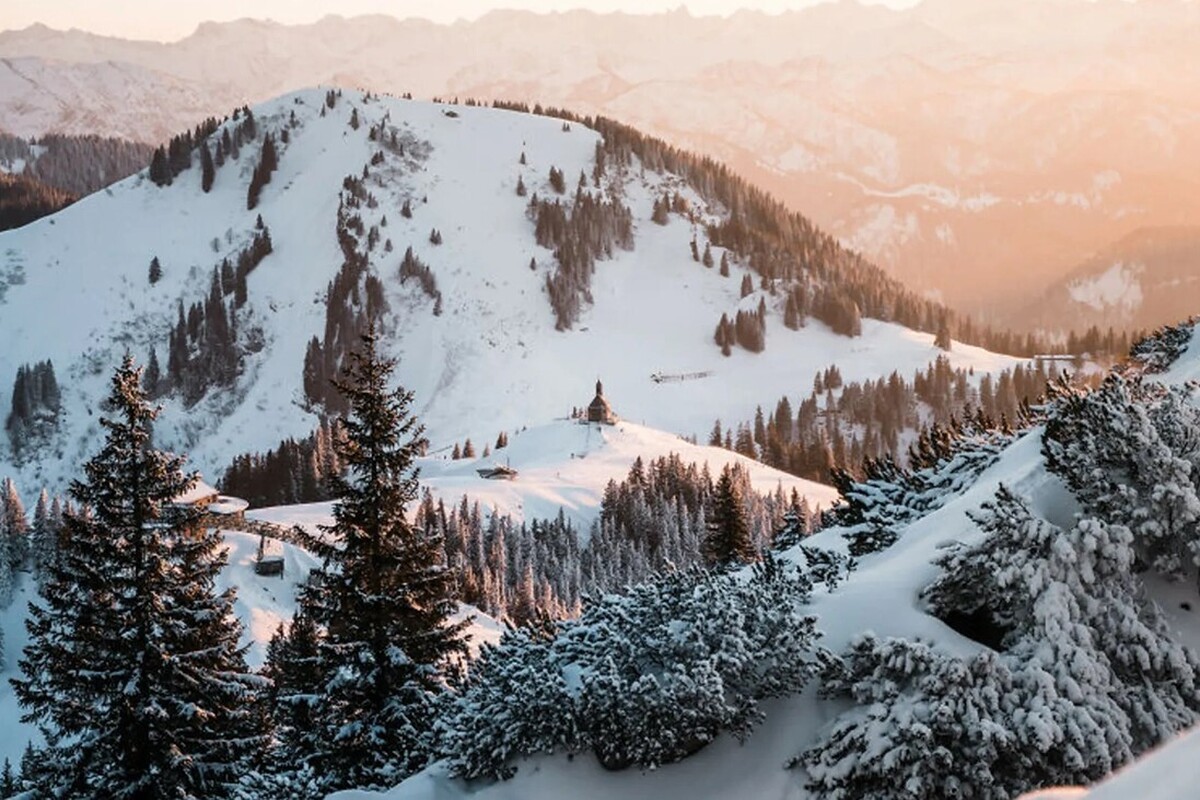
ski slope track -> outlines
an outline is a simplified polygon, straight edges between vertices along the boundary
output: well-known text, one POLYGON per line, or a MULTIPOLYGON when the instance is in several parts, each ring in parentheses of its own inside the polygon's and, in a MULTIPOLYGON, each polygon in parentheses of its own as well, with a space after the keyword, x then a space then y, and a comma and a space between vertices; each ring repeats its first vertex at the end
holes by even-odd
MULTIPOLYGON (((814 319, 797 332, 782 326, 782 295, 738 294, 744 268, 734 263, 728 279, 692 260, 689 242, 705 234, 677 214, 663 227, 650 221, 654 199, 668 189, 681 192, 711 220, 725 210, 707 207, 677 176, 610 166, 602 190, 619 196, 635 215, 635 248, 596 263, 591 303, 570 331, 557 331, 544 286, 555 256, 537 244, 524 199, 515 193, 518 178, 541 197, 554 196, 547 179, 552 165, 564 171, 569 200, 581 172, 591 175, 598 134, 580 125, 516 112, 380 98, 349 91, 322 117, 323 89, 288 94, 255 109, 259 137, 217 170, 213 191, 202 193, 199 159, 166 187, 154 186, 145 171, 24 228, 0 235, 0 384, 7 387, 21 365, 52 359, 64 397, 58 434, 20 464, 0 435, 0 475, 11 474, 26 497, 43 487, 62 489, 99 440, 96 406, 113 368, 127 349, 143 364, 154 347, 165 370, 168 337, 180 300, 186 307, 206 297, 213 268, 248 244, 259 213, 270 230, 274 249, 248 277, 248 303, 237 314, 238 330, 261 330, 261 350, 247 354, 235 387, 211 391, 192 408, 169 396, 156 431, 160 444, 188 454, 191 465, 215 480, 234 455, 274 447, 284 438, 308 435, 318 422, 302 395, 302 371, 306 344, 324 331, 326 288, 343 261, 334 228, 343 178, 360 175, 381 146, 368 138, 369 127, 385 118, 407 146, 403 158, 391 153, 366 181, 379 206, 361 209, 366 228, 387 221, 369 267, 383 282, 390 309, 382 321, 386 351, 399 359, 398 380, 411 391, 435 453, 469 436, 480 448, 501 432, 546 423, 590 402, 597 377, 621 418, 668 432, 705 438, 717 417, 732 425, 752 418, 756 406, 808 394, 816 372, 836 362, 847 382, 899 372, 906 377, 938 356, 931 336, 867 318, 860 338, 838 337, 814 319), (720 314, 756 307, 763 296, 768 303, 767 350, 723 357, 712 341, 720 314), (280 162, 255 211, 247 211, 246 194, 265 130, 275 134, 280 162), (397 268, 408 245, 431 268, 445 303, 441 316, 414 280, 401 284, 397 268), (686 381, 653 381, 655 374, 712 373, 686 381), (163 266, 163 279, 151 286, 147 266, 156 255, 163 266), (444 235, 440 247, 429 242, 434 227, 444 235), (356 109, 363 123, 356 130, 348 124, 356 109), (279 135, 294 113, 287 144, 279 135), (408 200, 412 218, 400 213, 408 200)), ((949 357, 954 366, 994 372, 1017 361, 956 343, 949 357)), ((0 419, 10 412, 9 391, 0 391, 0 419)))

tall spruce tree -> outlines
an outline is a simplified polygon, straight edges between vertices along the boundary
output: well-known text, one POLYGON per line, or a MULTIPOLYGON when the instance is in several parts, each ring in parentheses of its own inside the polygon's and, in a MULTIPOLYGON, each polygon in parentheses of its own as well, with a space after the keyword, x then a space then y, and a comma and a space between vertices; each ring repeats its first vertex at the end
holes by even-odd
POLYGON ((335 498, 334 524, 324 530, 334 544, 317 547, 326 561, 318 580, 305 589, 301 607, 322 629, 323 684, 315 704, 309 764, 327 778, 329 788, 391 784, 422 766, 431 753, 435 696, 442 690, 444 673, 465 650, 461 634, 466 622, 451 623, 453 576, 443 565, 441 537, 411 525, 405 508, 417 499, 417 470, 413 464, 423 444, 423 428, 409 410, 413 393, 388 386, 396 363, 379 354, 374 326, 370 325, 358 351, 352 353, 344 380, 334 384, 349 406, 334 447, 347 472, 330 476, 335 498))
POLYGON ((0 533, 8 542, 7 555, 11 569, 15 572, 20 570, 26 562, 29 550, 28 523, 24 507, 15 484, 11 478, 5 478, 0 484, 0 533))
POLYGON ((739 476, 734 474, 734 469, 727 465, 723 470, 716 484, 707 534, 703 542, 703 554, 707 563, 714 566, 753 562, 757 557, 746 516, 744 496, 739 476))
POLYGON ((215 168, 211 152, 206 141, 200 143, 200 148, 202 175, 202 188, 203 192, 208 193, 212 188, 215 178, 215 168))
POLYGON ((261 680, 248 673, 238 640, 241 629, 232 611, 232 592, 217 593, 213 583, 225 559, 217 532, 199 527, 194 512, 171 501, 196 481, 182 472, 183 458, 153 449, 152 428, 158 411, 147 403, 140 372, 128 355, 114 374, 102 424, 107 433, 103 447, 84 467, 85 476, 70 487, 82 510, 67 513, 57 556, 49 566, 39 602, 31 605, 27 626, 30 640, 20 664, 23 677, 12 681, 26 723, 37 723, 47 743, 38 752, 35 782, 48 796, 83 798, 221 798, 267 739, 255 696, 261 680))

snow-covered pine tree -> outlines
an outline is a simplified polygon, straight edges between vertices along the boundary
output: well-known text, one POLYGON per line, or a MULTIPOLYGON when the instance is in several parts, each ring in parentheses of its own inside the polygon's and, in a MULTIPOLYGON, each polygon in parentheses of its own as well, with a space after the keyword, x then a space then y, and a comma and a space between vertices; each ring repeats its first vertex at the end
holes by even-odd
POLYGON ((232 609, 232 593, 216 593, 213 580, 225 561, 217 532, 198 528, 193 511, 171 502, 196 479, 182 474, 182 458, 152 448, 152 427, 158 411, 147 404, 139 370, 128 355, 114 374, 101 425, 108 431, 103 447, 84 467, 85 477, 72 483, 72 494, 84 510, 66 515, 65 530, 27 624, 30 640, 21 663, 22 677, 12 682, 26 722, 37 724, 47 742, 36 755, 36 776, 25 776, 50 795, 77 798, 151 797, 194 798, 223 797, 244 766, 265 746, 266 735, 254 696, 261 681, 248 673, 238 641, 241 630, 232 609))
POLYGON ((423 443, 423 429, 410 411, 412 392, 388 387, 396 363, 379 353, 377 335, 372 323, 351 356, 344 379, 336 385, 349 405, 334 446, 347 474, 330 476, 335 498, 334 521, 325 531, 337 545, 318 548, 326 563, 302 597, 302 607, 321 628, 324 681, 315 704, 313 749, 307 759, 333 788, 390 785, 423 765, 430 755, 435 706, 447 670, 466 650, 461 634, 467 622, 451 623, 453 576, 441 562, 442 542, 411 525, 405 509, 417 499, 417 472, 414 463, 423 443))
POLYGON ((52 515, 52 505, 47 490, 43 489, 39 495, 30 532, 30 555, 34 573, 40 580, 46 567, 53 559, 56 548, 57 525, 52 515))
POLYGON ((291 764, 302 757, 314 746, 312 725, 313 709, 323 678, 320 656, 318 630, 310 617, 301 611, 295 615, 289 626, 281 624, 269 643, 263 672, 272 682, 270 697, 276 722, 276 737, 280 745, 276 754, 281 765, 291 764))
POLYGON ((539 632, 523 629, 507 634, 498 647, 485 649, 480 660, 473 663, 465 686, 442 719, 440 755, 448 760, 451 773, 463 777, 505 777, 513 773, 512 759, 525 754, 591 749, 606 768, 620 769, 634 764, 651 767, 682 759, 703 747, 722 731, 744 740, 762 717, 759 700, 800 691, 815 670, 811 655, 815 618, 800 613, 811 586, 792 566, 769 559, 755 566, 750 576, 694 570, 680 571, 628 590, 594 599, 579 618, 539 632))
POLYGON ((966 659, 913 642, 862 640, 827 672, 824 691, 857 701, 822 742, 796 759, 809 771, 810 789, 830 798, 1006 798, 1045 785, 1090 783, 1199 718, 1196 656, 1172 639, 1158 608, 1144 599, 1133 536, 1127 526, 1084 517, 1066 531, 1039 517, 1025 499, 1003 486, 974 518, 983 535, 977 545, 955 544, 937 562, 943 573, 924 593, 933 613, 986 648, 981 655, 966 659))

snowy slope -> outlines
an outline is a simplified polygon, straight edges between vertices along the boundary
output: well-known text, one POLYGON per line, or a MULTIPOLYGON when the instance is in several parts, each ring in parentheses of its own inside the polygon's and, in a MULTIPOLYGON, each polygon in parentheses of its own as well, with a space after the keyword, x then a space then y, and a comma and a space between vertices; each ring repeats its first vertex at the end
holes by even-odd
MULTIPOLYGON (((234 609, 244 629, 243 644, 247 646, 246 657, 250 667, 260 667, 265 660, 267 643, 282 621, 290 621, 296 611, 298 589, 319 560, 309 552, 287 543, 281 543, 285 566, 283 577, 260 576, 253 571, 259 540, 257 535, 239 531, 223 531, 229 562, 218 578, 218 590, 233 589, 237 592, 234 609)), ((19 723, 20 711, 8 680, 20 675, 18 660, 27 641, 24 625, 28 603, 37 598, 37 590, 27 572, 22 577, 12 603, 7 609, 0 609, 0 629, 4 637, 4 658, 0 665, 0 764, 6 758, 17 764, 27 742, 37 735, 36 729, 19 723)), ((466 631, 471 647, 476 648, 482 643, 499 641, 501 626, 475 609, 463 606, 460 615, 473 615, 474 621, 466 631)), ((284 524, 296 522, 285 514, 277 515, 284 524)))
MULTIPOLYGON (((695 756, 653 771, 605 772, 592 757, 544 756, 522 760, 515 777, 503 782, 467 784, 449 777, 438 763, 386 793, 344 792, 330 796, 339 800, 448 800, 469 797, 479 800, 549 800, 565 796, 586 800, 618 796, 630 800, 684 797, 694 800, 752 797, 761 800, 802 800, 809 797, 802 772, 781 767, 787 760, 816 742, 825 725, 843 710, 842 705, 817 699, 811 686, 803 694, 768 704, 766 722, 741 746, 725 735, 695 756)), ((1078 506, 1064 483, 1047 469, 1041 451, 1042 428, 1035 428, 1012 442, 966 491, 902 530, 898 541, 884 551, 863 557, 857 570, 837 590, 814 592, 811 608, 824 635, 819 644, 839 653, 855 635, 871 630, 882 637, 922 638, 950 654, 969 656, 983 648, 927 613, 919 594, 939 573, 932 563, 942 546, 952 541, 977 542, 982 534, 967 515, 992 499, 1001 483, 1030 500, 1033 511, 1056 525, 1070 525, 1078 506)), ((1072 797, 1119 798, 1193 797, 1200 782, 1200 766, 1195 759, 1197 732, 1152 755, 1145 766, 1135 765, 1087 795, 1078 789, 1053 790, 1034 796, 1041 800, 1065 800, 1072 797)), ((1157 595, 1177 636, 1194 648, 1200 646, 1200 630, 1195 611, 1164 602, 1166 595, 1157 595)), ((1153 378, 1176 384, 1200 375, 1200 328, 1193 330, 1191 344, 1169 372, 1153 378)), ((841 551, 846 545, 837 529, 815 534, 806 544, 841 551)))
MULTIPOLYGON (((634 168, 607 176, 604 189, 620 193, 635 215, 636 247, 598 264, 592 287, 595 302, 571 332, 557 332, 543 287, 554 256, 536 245, 524 200, 513 191, 520 174, 531 192, 547 196, 550 166, 562 169, 571 188, 581 171, 591 173, 597 134, 577 124, 565 133, 559 120, 483 108, 445 106, 347 93, 334 109, 319 117, 323 92, 310 89, 264 104, 256 112, 259 129, 278 130, 293 111, 297 120, 288 144, 280 144, 280 165, 255 211, 246 211, 246 188, 259 150, 256 142, 219 170, 212 193, 201 193, 199 167, 184 171, 169 188, 155 187, 141 173, 35 224, 0 235, 0 382, 7 383, 21 364, 52 358, 65 397, 60 437, 18 469, 0 436, 0 474, 14 474, 26 495, 45 485, 61 487, 75 465, 94 448, 98 427, 92 411, 124 349, 144 361, 153 346, 165 365, 167 336, 179 299, 186 305, 204 298, 213 266, 248 243, 258 213, 270 228, 275 249, 249 277, 249 303, 237 319, 239 329, 261 328, 263 349, 249 357, 235 391, 212 393, 191 410, 169 400, 158 429, 160 442, 189 453, 193 464, 214 478, 236 453, 267 448, 312 431, 317 419, 302 407, 301 372, 306 342, 324 331, 324 293, 342 260, 333 229, 343 177, 360 174, 379 146, 367 138, 368 124, 387 116, 409 146, 406 158, 390 158, 367 180, 379 208, 363 211, 366 226, 382 222, 395 250, 374 249, 371 266, 384 282, 391 311, 385 322, 389 350, 400 359, 399 380, 414 392, 435 451, 469 435, 477 442, 494 440, 498 432, 553 419, 589 402, 597 376, 621 417, 679 434, 705 436, 716 417, 731 422, 749 419, 757 405, 808 392, 816 371, 836 362, 847 381, 921 368, 940 354, 929 335, 866 319, 861 338, 839 338, 818 322, 792 332, 769 314, 766 353, 720 356, 711 335, 720 314, 758 305, 759 293, 739 299, 740 266, 726 279, 690 259, 691 225, 675 215, 666 227, 649 222, 654 197, 679 180, 634 168), (408 245, 431 267, 445 301, 445 313, 434 317, 431 303, 411 281, 401 287, 396 270, 408 245), (676 383, 655 383, 650 374, 706 372, 710 377, 676 383), (154 287, 147 283, 147 265, 158 255, 165 275, 154 287), (435 248, 427 239, 432 228, 441 230, 445 243, 435 248), (355 107, 364 119, 358 131, 347 124, 355 107), (406 199, 414 207, 411 220, 399 214, 406 199)), ((1015 360, 958 344, 949 355, 952 365, 986 372, 1013 365, 1015 360)), ((0 390, 0 416, 8 415, 8 392, 0 390)))
MULTIPOLYGON (((675 453, 686 463, 707 464, 714 476, 727 464, 741 464, 748 472, 753 488, 760 493, 773 493, 780 487, 788 495, 794 488, 814 508, 827 508, 837 500, 837 491, 829 486, 806 481, 721 448, 694 445, 673 435, 623 421, 614 426, 589 425, 570 420, 559 420, 522 431, 511 438, 508 446, 488 458, 452 460, 444 455, 418 459, 422 486, 452 506, 465 494, 487 512, 494 510, 517 520, 554 518, 561 508, 583 535, 598 515, 606 483, 625 479, 633 461, 640 456, 645 461, 675 453), (520 473, 514 481, 481 478, 475 470, 505 463, 520 473)), ((250 517, 279 524, 301 524, 311 530, 331 519, 331 502, 249 511, 250 517)))

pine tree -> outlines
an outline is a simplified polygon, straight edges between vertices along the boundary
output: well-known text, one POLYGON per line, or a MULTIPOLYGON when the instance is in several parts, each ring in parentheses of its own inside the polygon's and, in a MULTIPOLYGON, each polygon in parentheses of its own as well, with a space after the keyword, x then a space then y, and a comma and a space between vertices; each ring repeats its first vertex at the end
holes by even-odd
POLYGON ((7 556, 10 567, 13 573, 23 568, 29 555, 28 523, 24 507, 14 482, 8 477, 0 485, 0 534, 7 542, 7 556))
POLYGON ((156 284, 162 278, 163 272, 161 264, 157 256, 154 256, 150 262, 148 274, 149 283, 152 285, 156 284))
POLYGON ((704 556, 707 563, 714 566, 753 562, 757 557, 747 521, 740 475, 734 475, 734 469, 727 465, 723 470, 716 484, 708 530, 703 543, 704 556))
POLYGON ((224 796, 247 762, 265 743, 263 724, 255 709, 256 679, 246 672, 231 592, 217 593, 213 583, 225 560, 218 533, 199 528, 192 510, 170 503, 196 480, 182 473, 182 458, 152 448, 152 427, 158 411, 147 404, 139 370, 128 355, 114 376, 101 425, 108 431, 103 448, 84 466, 85 477, 72 483, 72 494, 83 510, 68 514, 58 553, 27 622, 30 640, 20 663, 23 677, 12 682, 27 723, 36 723, 47 741, 37 756, 37 785, 48 794, 75 798, 154 797, 192 798, 224 796))
POLYGON ((448 622, 456 606, 451 598, 453 575, 441 564, 441 538, 412 526, 405 508, 417 499, 417 475, 414 461, 423 447, 423 429, 409 410, 413 393, 388 385, 396 364, 379 353, 373 324, 351 357, 343 380, 335 384, 349 406, 335 447, 347 473, 329 477, 335 494, 334 523, 323 531, 340 546, 317 547, 326 562, 319 581, 305 589, 301 606, 323 630, 322 655, 324 682, 315 705, 314 729, 319 737, 308 762, 328 778, 329 788, 393 783, 422 766, 430 754, 435 699, 440 690, 443 671, 466 649, 460 637, 465 624, 448 622))
POLYGON ((156 185, 161 187, 171 183, 171 174, 167 159, 167 155, 165 150, 161 145, 154 151, 149 168, 149 178, 156 185))
POLYGON ((43 489, 39 496, 30 533, 30 554, 35 574, 41 578, 53 559, 56 550, 57 522, 54 518, 50 499, 47 490, 43 489))
POLYGON ((15 796, 17 789, 17 782, 15 778, 10 760, 5 758, 2 771, 0 771, 0 798, 7 798, 15 796))
POLYGON ((207 142, 201 142, 200 146, 202 174, 202 188, 203 192, 207 193, 211 191, 215 178, 215 168, 212 156, 208 146, 207 142))
POLYGON ((944 315, 939 323, 934 343, 936 347, 946 351, 950 351, 952 346, 952 342, 948 319, 944 315))

